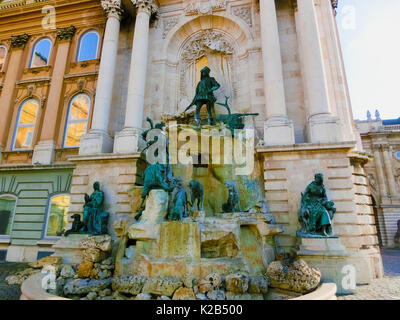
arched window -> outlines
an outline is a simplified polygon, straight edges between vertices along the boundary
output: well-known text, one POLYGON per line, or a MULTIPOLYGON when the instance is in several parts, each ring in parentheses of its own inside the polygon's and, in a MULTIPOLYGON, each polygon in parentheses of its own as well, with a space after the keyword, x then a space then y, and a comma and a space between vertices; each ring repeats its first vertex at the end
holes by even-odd
POLYGON ((4 195, 0 195, 0 237, 2 236, 6 236, 6 237, 10 236, 13 219, 15 212, 17 198, 13 195, 3 194, 4 195))
POLYGON ((63 146, 66 147, 78 147, 80 143, 80 137, 87 132, 87 126, 89 118, 89 114, 91 105, 90 97, 86 94, 78 94, 71 99, 68 110, 67 121, 65 130, 63 146))
POLYGON ((65 228, 67 224, 68 218, 68 214, 70 203, 70 195, 56 195, 50 198, 47 210, 46 220, 46 224, 44 230, 44 238, 58 237, 62 235, 66 231, 65 228))
POLYGON ((77 56, 77 62, 90 60, 97 59, 98 53, 99 39, 99 35, 97 31, 91 30, 82 35, 81 39, 80 39, 78 51, 77 56))
POLYGON ((35 128, 36 121, 39 105, 37 101, 33 99, 29 99, 24 102, 21 106, 18 113, 15 131, 14 130, 14 134, 12 146, 12 150, 28 149, 32 148, 33 137, 35 128))
POLYGON ((7 48, 5 46, 1 45, 0 46, 0 72, 4 71, 4 67, 6 59, 7 53, 7 48))
POLYGON ((33 51, 29 67, 32 68, 38 67, 47 66, 49 62, 50 53, 52 44, 51 40, 47 38, 46 38, 39 40, 35 45, 33 51))

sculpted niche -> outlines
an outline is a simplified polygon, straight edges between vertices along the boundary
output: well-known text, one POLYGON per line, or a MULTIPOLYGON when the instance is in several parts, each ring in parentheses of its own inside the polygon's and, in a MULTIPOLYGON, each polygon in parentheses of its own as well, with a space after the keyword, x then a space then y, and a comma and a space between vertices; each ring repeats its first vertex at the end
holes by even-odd
POLYGON ((218 30, 211 29, 209 30, 203 30, 190 38, 184 45, 181 51, 179 65, 180 84, 178 92, 178 111, 183 111, 186 106, 190 103, 191 99, 195 94, 196 84, 199 80, 200 71, 203 67, 208 66, 213 70, 213 75, 217 81, 221 85, 220 89, 215 92, 216 101, 224 101, 226 96, 230 97, 234 102, 235 90, 235 79, 233 71, 234 53, 235 51, 233 46, 224 33, 218 30))

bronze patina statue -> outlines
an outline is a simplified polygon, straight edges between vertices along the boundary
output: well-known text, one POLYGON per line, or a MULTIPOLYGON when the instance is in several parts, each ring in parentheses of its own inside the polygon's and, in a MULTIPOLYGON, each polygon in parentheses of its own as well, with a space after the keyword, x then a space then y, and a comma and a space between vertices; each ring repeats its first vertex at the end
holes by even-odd
POLYGON ((82 227, 83 227, 83 223, 81 220, 81 215, 79 214, 75 214, 70 217, 74 220, 73 221, 71 229, 66 231, 64 234, 66 236, 68 236, 70 234, 79 234, 82 227))
POLYGON ((182 221, 182 219, 188 216, 187 199, 187 194, 182 182, 182 177, 178 177, 173 179, 172 186, 173 186, 173 190, 169 197, 168 216, 168 220, 173 221, 182 221))
POLYGON ((323 236, 327 237, 332 235, 332 220, 336 210, 333 202, 328 200, 323 182, 323 175, 319 173, 315 175, 315 180, 309 184, 301 198, 301 206, 298 215, 302 228, 298 233, 299 235, 307 237, 308 236, 323 236))
POLYGON ((227 181, 225 184, 228 189, 229 194, 228 195, 227 203, 223 204, 222 207, 223 212, 225 213, 242 212, 241 206, 240 205, 240 201, 238 189, 236 183, 233 181, 227 181))
POLYGON ((191 212, 195 211, 196 206, 195 205, 196 200, 197 202, 197 207, 198 211, 203 211, 203 205, 204 189, 201 183, 197 180, 193 180, 189 182, 189 186, 191 194, 191 212))
POLYGON ((104 192, 100 190, 100 183, 96 181, 93 185, 94 190, 91 195, 85 194, 85 202, 83 214, 83 226, 80 230, 80 233, 86 233, 94 235, 107 234, 107 226, 108 222, 109 214, 105 212, 103 212, 104 192))
POLYGON ((211 70, 207 66, 201 70, 201 80, 198 84, 196 90, 196 94, 191 104, 186 108, 184 112, 188 111, 192 106, 196 106, 195 117, 196 124, 200 126, 200 112, 202 105, 206 104, 208 115, 208 122, 210 125, 213 124, 212 108, 213 108, 216 101, 213 91, 214 91, 220 88, 220 84, 214 78, 209 75, 211 70))

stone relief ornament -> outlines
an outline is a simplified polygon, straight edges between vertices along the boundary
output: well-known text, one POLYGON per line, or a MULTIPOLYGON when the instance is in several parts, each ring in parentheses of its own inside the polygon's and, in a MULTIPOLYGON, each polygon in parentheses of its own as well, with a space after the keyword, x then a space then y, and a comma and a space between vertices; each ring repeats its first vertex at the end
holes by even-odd
POLYGON ((237 8, 233 8, 233 14, 238 17, 242 19, 251 27, 252 27, 252 20, 251 7, 235 7, 237 8))
POLYGON ((24 35, 12 36, 11 39, 11 44, 12 48, 24 48, 30 37, 28 34, 22 34, 24 35))
POLYGON ((102 0, 101 3, 102 6, 107 16, 115 16, 118 18, 120 18, 123 12, 123 10, 121 7, 121 1, 119 0, 102 0))
POLYGON ((60 41, 70 41, 75 34, 76 30, 77 29, 73 26, 72 26, 65 28, 61 28, 57 29, 57 40, 60 41))
POLYGON ((162 38, 165 39, 170 30, 179 22, 179 17, 175 16, 176 17, 172 17, 163 19, 163 31, 162 38))
POLYGON ((210 14, 214 11, 226 10, 226 0, 220 0, 198 1, 194 1, 192 0, 187 6, 184 10, 186 16, 187 15, 205 15, 210 14))
POLYGON ((234 53, 234 50, 231 44, 227 41, 222 33, 214 32, 216 31, 207 30, 202 32, 196 36, 188 43, 183 47, 182 54, 182 58, 187 61, 190 62, 198 59, 205 55, 208 50, 215 51, 220 53, 229 55, 234 53))

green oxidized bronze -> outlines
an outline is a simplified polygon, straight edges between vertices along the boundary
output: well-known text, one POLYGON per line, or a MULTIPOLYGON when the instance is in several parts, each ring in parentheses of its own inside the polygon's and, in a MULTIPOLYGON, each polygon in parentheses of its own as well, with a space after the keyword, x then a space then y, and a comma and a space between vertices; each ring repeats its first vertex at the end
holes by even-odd
POLYGON ((94 190, 91 195, 85 194, 85 202, 83 214, 83 221, 80 221, 80 215, 74 215, 73 217, 74 221, 71 229, 65 233, 66 236, 74 233, 96 235, 107 234, 107 230, 109 215, 109 213, 103 211, 104 192, 100 190, 100 183, 96 181, 93 185, 94 190))
POLYGON ((236 183, 233 181, 227 181, 225 184, 228 189, 228 198, 226 203, 222 205, 222 209, 224 213, 242 212, 241 206, 240 205, 240 201, 238 189, 236 183))
POLYGON ((204 189, 202 185, 198 180, 195 179, 189 182, 189 186, 191 194, 191 211, 194 212, 196 207, 195 204, 197 200, 197 207, 198 211, 203 211, 204 195, 204 189))
POLYGON ((173 221, 181 221, 188 216, 187 199, 187 194, 182 182, 182 177, 178 177, 173 179, 172 184, 173 190, 169 196, 168 215, 168 220, 173 221))
POLYGON ((191 104, 186 108, 184 112, 188 111, 192 106, 196 106, 195 117, 196 124, 200 126, 200 111, 203 105, 205 104, 207 108, 208 116, 208 123, 211 125, 213 122, 212 109, 216 100, 215 96, 212 92, 220 88, 220 84, 214 78, 209 75, 211 70, 207 66, 201 70, 201 80, 198 84, 196 90, 196 94, 191 104))
POLYGON ((322 236, 328 237, 332 235, 332 220, 336 210, 332 201, 328 201, 325 187, 323 183, 323 175, 320 173, 315 175, 315 180, 309 184, 301 198, 301 206, 298 215, 302 228, 298 231, 298 235, 303 237, 322 236))

